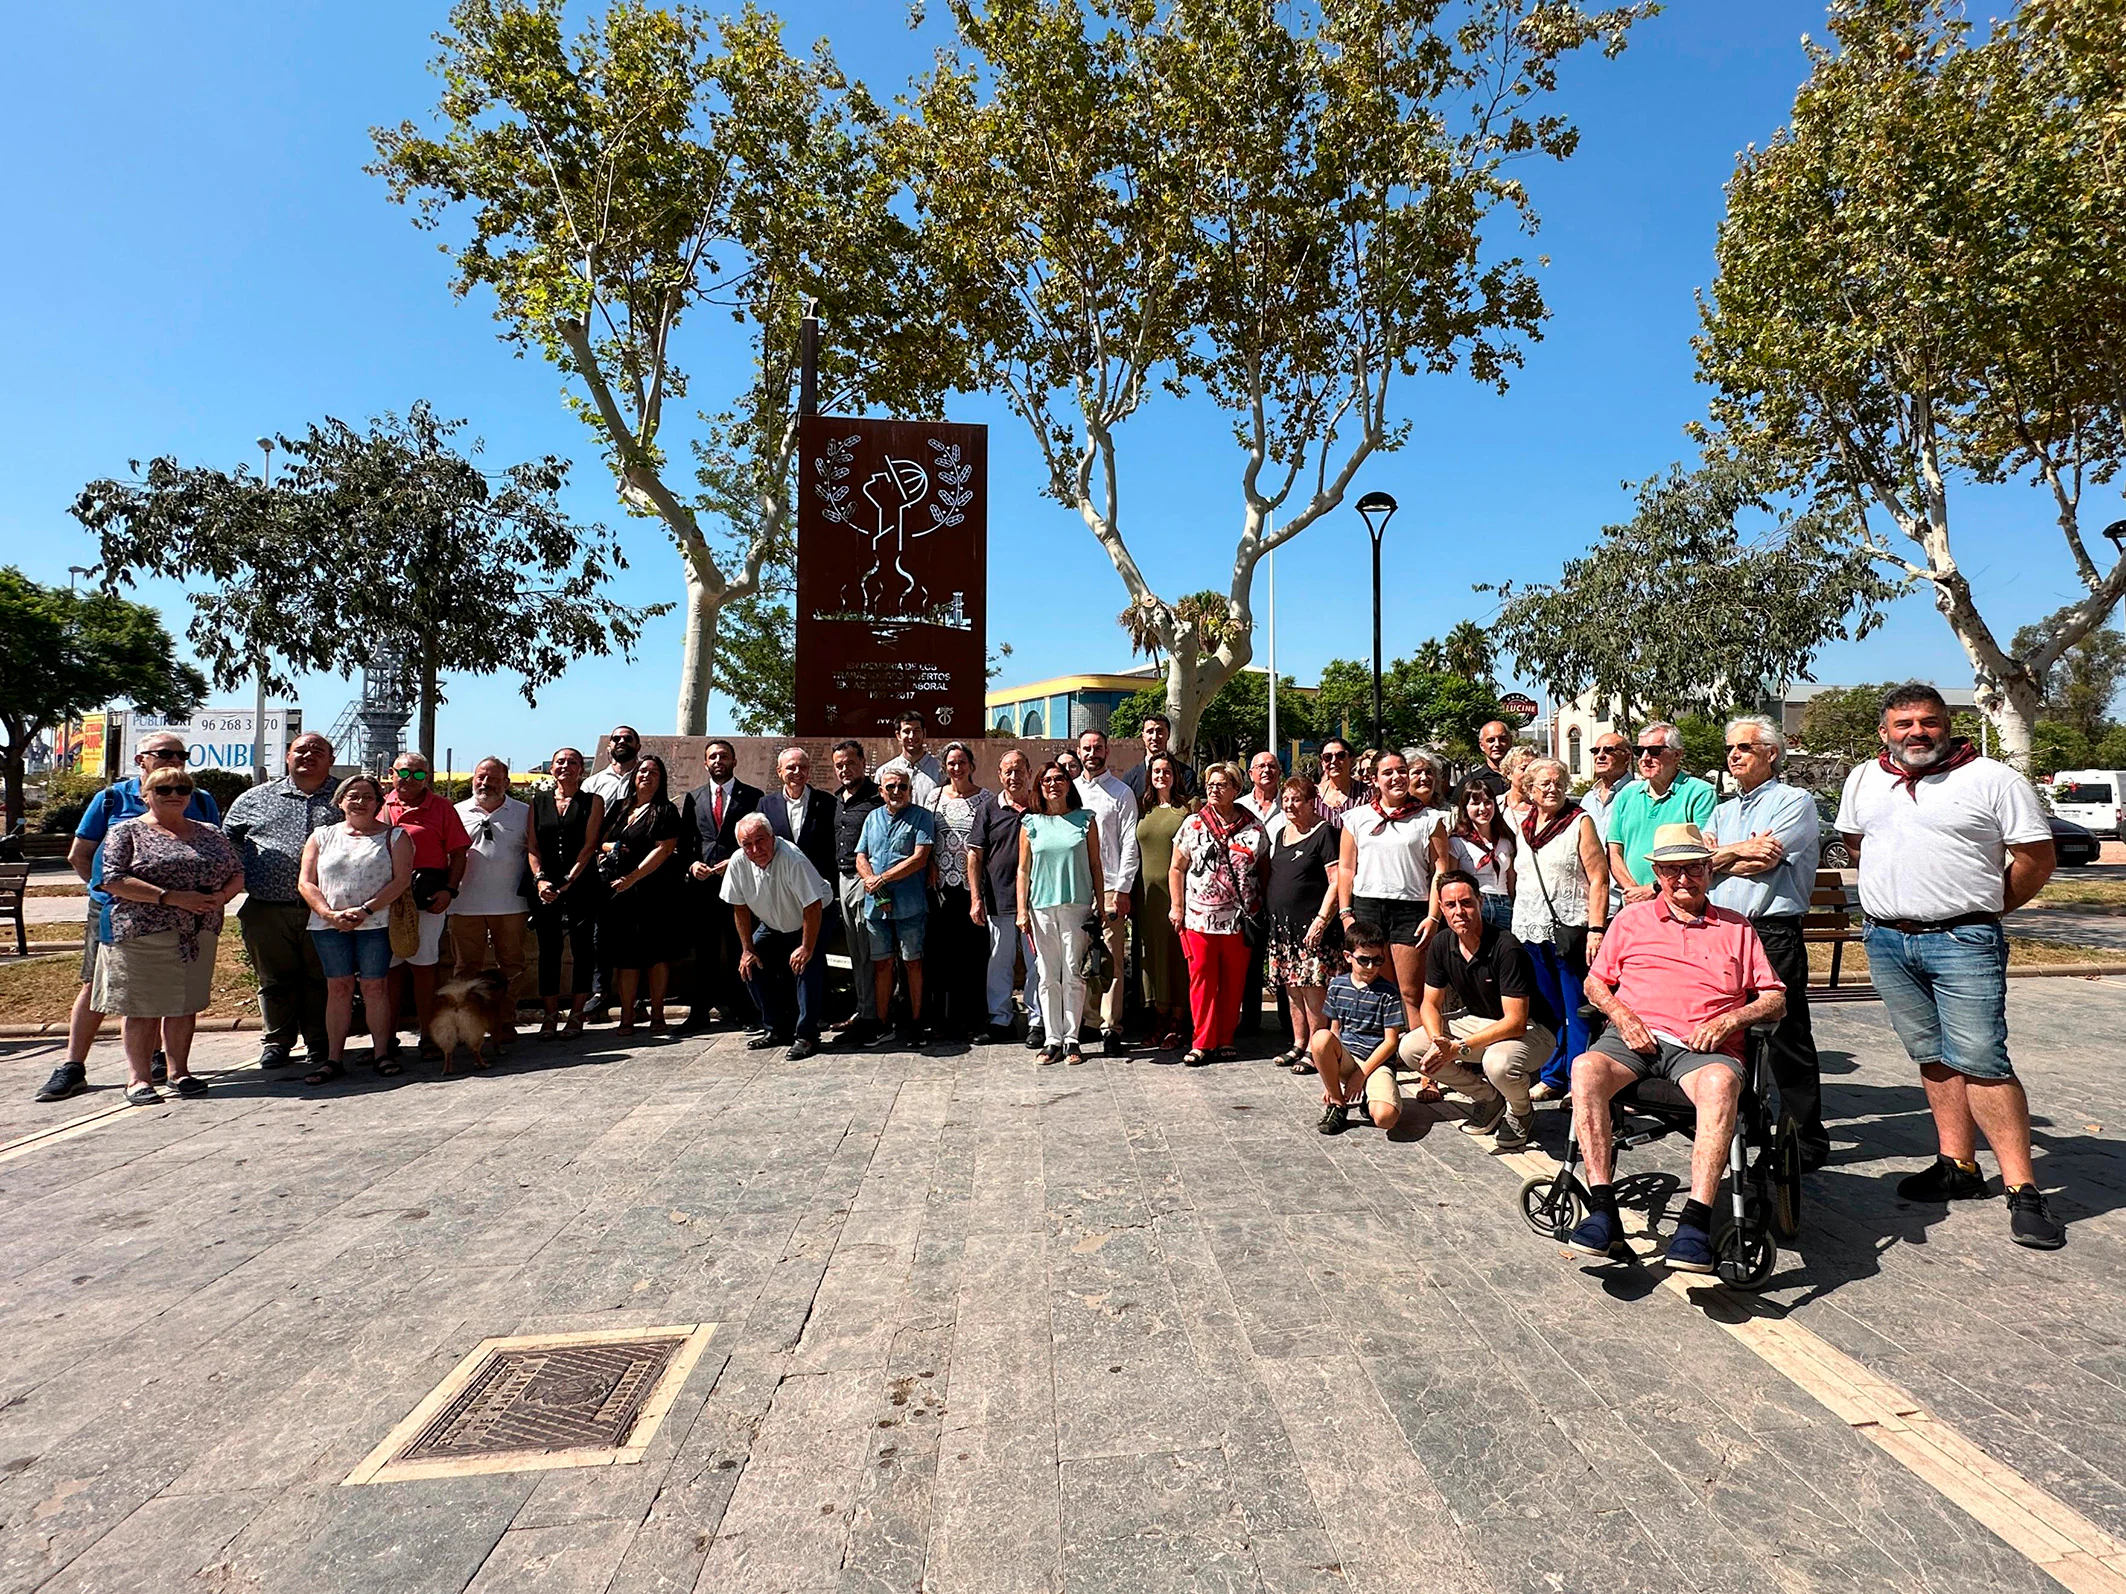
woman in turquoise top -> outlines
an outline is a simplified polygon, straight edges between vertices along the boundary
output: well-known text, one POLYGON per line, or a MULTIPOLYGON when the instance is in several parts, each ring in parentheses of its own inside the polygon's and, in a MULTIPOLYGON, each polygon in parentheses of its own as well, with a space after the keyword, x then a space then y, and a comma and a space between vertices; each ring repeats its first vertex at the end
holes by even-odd
POLYGON ((1032 938, 1035 950, 1039 1008, 1046 1040, 1041 1062, 1083 1064, 1078 1035, 1086 990, 1080 964, 1088 941, 1087 924, 1095 902, 1103 901, 1098 834, 1094 815, 1084 809, 1074 781, 1056 761, 1045 766, 1037 781, 1038 803, 1022 820, 1018 882, 1017 924, 1032 938))

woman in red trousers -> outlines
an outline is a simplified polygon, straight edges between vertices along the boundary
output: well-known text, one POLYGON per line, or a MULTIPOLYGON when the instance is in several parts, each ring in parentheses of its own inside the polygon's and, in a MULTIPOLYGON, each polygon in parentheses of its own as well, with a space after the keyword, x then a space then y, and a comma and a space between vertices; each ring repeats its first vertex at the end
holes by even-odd
POLYGON ((1185 821, 1175 835, 1169 885, 1173 907, 1169 918, 1180 936, 1188 967, 1194 1046, 1181 1060, 1191 1067, 1239 1056, 1232 1043, 1245 988, 1249 955, 1248 929, 1261 934, 1262 878, 1271 843, 1261 823, 1236 801, 1247 784, 1233 764, 1217 763, 1202 771, 1203 807, 1185 821))

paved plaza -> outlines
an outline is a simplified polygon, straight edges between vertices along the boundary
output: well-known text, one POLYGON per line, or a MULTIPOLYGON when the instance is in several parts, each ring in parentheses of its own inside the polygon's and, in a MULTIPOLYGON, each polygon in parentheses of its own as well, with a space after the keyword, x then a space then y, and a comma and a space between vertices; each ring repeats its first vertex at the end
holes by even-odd
MULTIPOLYGON (((1192 1072, 1135 1058, 1040 1069, 1022 1049, 828 1054, 796 1066, 735 1040, 525 1046, 498 1070, 311 1091, 246 1070, 255 1035, 204 1038, 209 1098, 116 1112, 117 1048, 97 1048, 94 1095, 35 1107, 50 1045, 0 1052, 0 1141, 78 1126, 0 1153, 0 1589, 543 1594, 547 1591, 1320 1591, 2037 1590, 2125 1588, 2126 1420, 2126 1164, 2118 1145, 2124 981, 2011 981, 2011 1021, 2039 1118, 2039 1175, 2072 1229, 2064 1252, 2014 1249, 1999 1201, 1945 1211, 1899 1204, 1889 1186, 1932 1150, 1921 1092, 1872 1001, 1819 1009, 1836 1157, 1809 1185, 1804 1235, 1762 1298, 1680 1287, 1656 1265, 1592 1265, 1527 1232, 1514 1207, 1527 1159, 1499 1159, 1426 1109, 1410 1133, 1315 1134, 1316 1087, 1255 1060, 1192 1072), (714 1324, 638 1463, 347 1485, 350 1474, 484 1338, 714 1324)), ((1629 1169, 1678 1169, 1678 1148, 1634 1152, 1629 1169)), ((1560 1151, 1565 1117, 1544 1111, 1542 1145, 1560 1151)))

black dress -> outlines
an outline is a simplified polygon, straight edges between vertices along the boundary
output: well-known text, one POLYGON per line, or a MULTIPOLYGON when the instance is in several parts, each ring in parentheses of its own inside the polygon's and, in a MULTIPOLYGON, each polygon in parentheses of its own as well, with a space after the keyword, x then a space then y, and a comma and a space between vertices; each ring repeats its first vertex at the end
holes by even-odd
POLYGON ((1304 837, 1293 838, 1289 824, 1278 826, 1269 856, 1266 889, 1266 918, 1269 974, 1278 986, 1316 987, 1325 985, 1341 967, 1340 930, 1332 917, 1317 948, 1309 951, 1304 942, 1312 921, 1320 914, 1328 889, 1328 870, 1338 859, 1342 832, 1335 826, 1320 820, 1304 837))
POLYGON ((623 892, 611 892, 610 883, 638 869, 659 843, 682 836, 682 818, 677 808, 669 802, 658 802, 626 814, 609 814, 599 854, 599 874, 608 884, 599 919, 599 957, 612 968, 641 970, 674 960, 682 948, 681 887, 685 867, 676 848, 654 872, 623 892))
MULTIPOLYGON (((597 964, 594 937, 601 891, 595 867, 587 867, 552 905, 533 900, 532 921, 538 937, 539 989, 541 997, 560 995, 562 953, 565 943, 571 954, 570 994, 588 993, 597 964)), ((583 848, 596 795, 579 789, 564 815, 551 789, 534 793, 531 822, 539 860, 553 886, 560 888, 583 848)))

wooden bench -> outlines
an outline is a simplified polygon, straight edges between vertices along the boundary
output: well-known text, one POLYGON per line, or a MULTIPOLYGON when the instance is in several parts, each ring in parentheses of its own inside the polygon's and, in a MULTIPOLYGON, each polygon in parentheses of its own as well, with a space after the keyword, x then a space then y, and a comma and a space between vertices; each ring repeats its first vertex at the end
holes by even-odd
POLYGON ((30 865, 26 862, 0 864, 0 918, 11 915, 14 922, 18 957, 26 957, 28 953, 25 911, 25 903, 30 865))
MULTIPOLYGON (((1806 944, 1828 944, 1832 947, 1829 979, 1826 986, 1811 989, 1838 991, 1844 945, 1861 941, 1863 934, 1859 921, 1857 894, 1844 885, 1841 871, 1821 868, 1817 874, 1809 908, 1802 920, 1803 939, 1806 944)), ((1860 988, 1848 987, 1857 994, 1860 988)))

